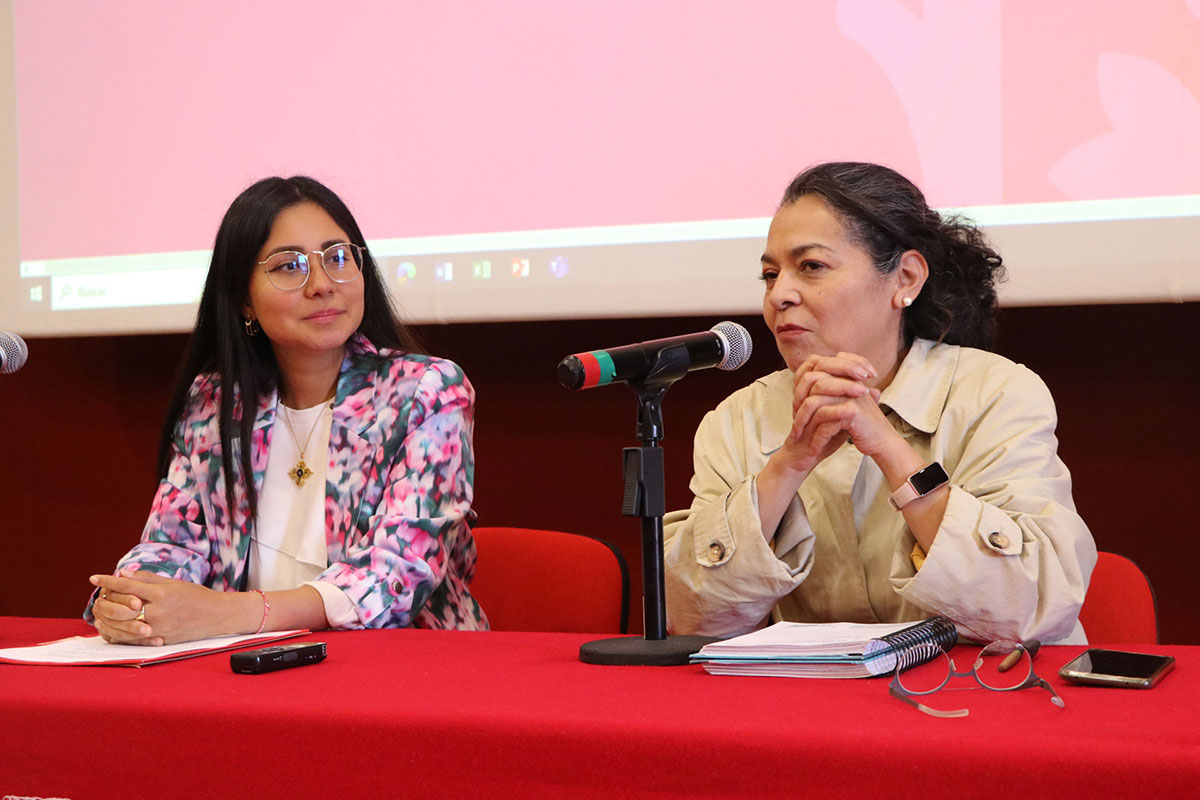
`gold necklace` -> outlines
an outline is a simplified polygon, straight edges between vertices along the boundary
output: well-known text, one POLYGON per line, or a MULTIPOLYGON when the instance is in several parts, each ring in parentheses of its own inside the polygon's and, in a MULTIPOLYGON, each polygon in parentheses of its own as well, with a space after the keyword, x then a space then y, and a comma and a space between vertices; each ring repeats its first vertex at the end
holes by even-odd
POLYGON ((313 434, 320 423, 325 410, 320 413, 311 428, 303 446, 300 446, 288 413, 288 407, 281 402, 280 405, 283 410, 283 415, 285 423, 299 449, 300 458, 293 468, 287 473, 297 486, 301 487, 314 473, 306 464, 304 454, 313 434))

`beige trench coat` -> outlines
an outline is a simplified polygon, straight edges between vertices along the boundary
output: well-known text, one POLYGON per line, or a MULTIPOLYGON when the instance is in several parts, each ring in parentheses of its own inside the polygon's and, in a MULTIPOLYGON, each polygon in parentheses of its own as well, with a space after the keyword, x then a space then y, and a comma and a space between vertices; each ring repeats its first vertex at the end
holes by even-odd
POLYGON ((1095 541, 1074 508, 1069 472, 1057 455, 1055 406, 1046 385, 1029 369, 989 352, 916 340, 880 401, 886 416, 919 454, 942 463, 951 479, 951 496, 935 542, 918 572, 911 557, 915 541, 902 516, 886 502, 891 490, 876 464, 848 443, 818 465, 803 483, 770 543, 761 533, 754 479, 791 429, 792 374, 785 370, 766 376, 730 396, 704 418, 695 437, 692 508, 666 515, 665 550, 668 628, 675 633, 727 636, 748 632, 769 620, 901 622, 942 614, 955 621, 964 635, 981 640, 1040 638, 1043 642, 1080 643, 1087 641, 1077 617, 1096 558, 1095 541))

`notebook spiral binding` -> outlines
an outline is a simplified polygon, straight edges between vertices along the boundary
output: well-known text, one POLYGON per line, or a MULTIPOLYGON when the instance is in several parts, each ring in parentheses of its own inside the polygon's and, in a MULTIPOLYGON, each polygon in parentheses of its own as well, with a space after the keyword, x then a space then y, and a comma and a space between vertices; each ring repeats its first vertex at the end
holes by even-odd
POLYGON ((921 622, 897 632, 879 638, 888 646, 870 655, 874 657, 889 655, 894 655, 901 671, 926 662, 949 650, 956 643, 957 631, 955 624, 945 617, 938 616, 921 622))

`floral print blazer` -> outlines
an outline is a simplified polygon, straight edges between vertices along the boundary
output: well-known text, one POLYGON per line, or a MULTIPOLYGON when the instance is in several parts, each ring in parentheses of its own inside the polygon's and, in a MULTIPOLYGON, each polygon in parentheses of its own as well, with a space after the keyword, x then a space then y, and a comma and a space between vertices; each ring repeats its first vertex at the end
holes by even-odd
MULTIPOLYGON (((452 362, 434 357, 380 351, 358 334, 348 344, 337 387, 331 425, 325 501, 328 567, 317 579, 337 585, 354 603, 361 628, 412 627, 447 629, 487 629, 487 618, 467 589, 475 570, 475 547, 470 528, 474 468, 472 450, 473 390, 462 370, 452 362)), ((174 453, 166 478, 161 481, 140 543, 122 558, 116 570, 135 567, 229 592, 242 586, 253 525, 244 492, 235 492, 236 508, 227 508, 218 425, 220 383, 214 375, 197 376, 175 432, 174 453)), ((262 487, 278 398, 273 391, 258 408, 250 444, 255 484, 262 487)), ((83 616, 92 622, 91 601, 83 616)))

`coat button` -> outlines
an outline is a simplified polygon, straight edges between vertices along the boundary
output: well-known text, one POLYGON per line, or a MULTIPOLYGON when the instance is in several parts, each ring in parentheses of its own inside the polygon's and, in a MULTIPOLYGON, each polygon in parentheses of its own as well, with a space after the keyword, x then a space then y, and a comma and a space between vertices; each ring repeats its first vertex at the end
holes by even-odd
POLYGON ((724 545, 718 542, 712 542, 709 546, 709 554, 710 560, 714 563, 721 561, 724 557, 727 550, 724 545))
POLYGON ((994 532, 988 535, 988 540, 991 545, 999 549, 1005 549, 1009 544, 1009 538, 1001 532, 994 532))

